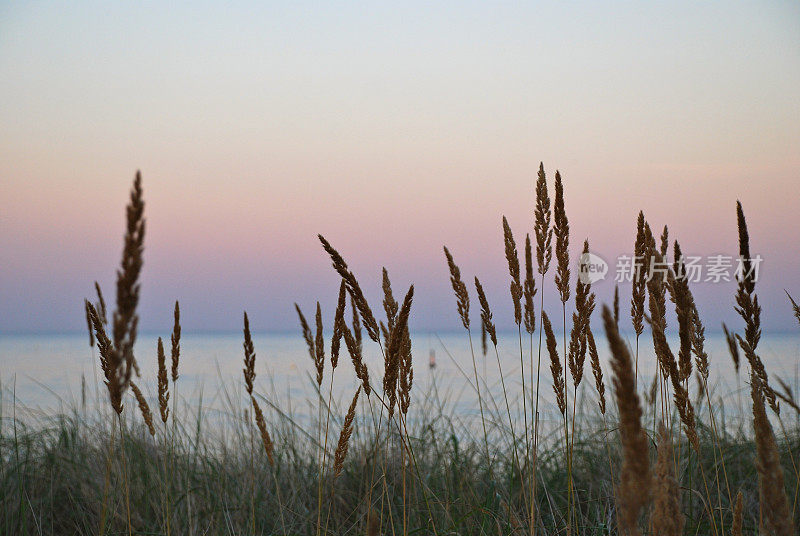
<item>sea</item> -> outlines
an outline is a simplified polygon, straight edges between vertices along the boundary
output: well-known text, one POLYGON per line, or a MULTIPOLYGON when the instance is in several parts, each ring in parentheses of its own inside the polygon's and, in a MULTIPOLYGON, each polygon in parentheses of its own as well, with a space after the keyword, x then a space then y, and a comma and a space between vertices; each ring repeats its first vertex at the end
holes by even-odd
MULTIPOLYGON (((513 332, 500 333, 496 352, 490 341, 485 353, 479 336, 468 337, 466 331, 439 333, 416 333, 412 334, 413 362, 412 396, 407 418, 410 423, 439 415, 472 430, 482 411, 495 419, 509 419, 522 430, 525 414, 530 416, 538 386, 541 425, 561 423, 554 395, 549 356, 543 341, 539 366, 539 335, 513 332)), ((108 398, 96 348, 90 347, 87 333, 0 335, 0 418, 35 423, 60 414, 91 413, 107 407, 108 398)), ((318 412, 320 396, 330 398, 334 412, 344 413, 358 385, 352 364, 343 344, 336 370, 331 374, 330 348, 326 346, 326 362, 322 385, 316 384, 314 364, 301 334, 257 333, 253 336, 256 352, 255 394, 271 415, 290 419, 299 426, 311 424, 318 412)), ((203 414, 210 426, 241 415, 250 403, 243 384, 243 339, 241 333, 183 333, 180 345, 179 380, 171 386, 180 414, 203 414)), ((751 416, 747 366, 743 355, 738 374, 723 333, 712 333, 705 336, 710 365, 709 392, 718 418, 738 426, 746 426, 751 416)), ((780 378, 797 394, 800 377, 800 332, 763 334, 758 350, 774 386, 780 378)), ((135 380, 153 407, 157 407, 157 334, 140 333, 134 350, 142 375, 135 380)), ((577 415, 598 416, 598 394, 588 356, 581 381, 575 390, 571 376, 566 383, 570 409, 575 399, 577 415)), ((652 385, 656 368, 651 339, 647 330, 639 339, 638 387, 643 400, 652 385)), ((381 348, 364 336, 364 354, 373 387, 380 388, 383 369, 381 348)), ((608 348, 604 336, 596 336, 609 412, 613 412, 613 389, 611 385, 608 348)), ((702 393, 693 378, 688 385, 703 417, 702 393)), ((637 347, 634 334, 625 335, 632 351, 637 347)), ((170 343, 167 335, 164 348, 170 361, 170 343)), ((672 339, 672 350, 677 352, 678 340, 672 339)), ((133 407, 132 395, 128 394, 127 403, 133 407)), ((564 351, 559 339, 559 353, 564 351)))

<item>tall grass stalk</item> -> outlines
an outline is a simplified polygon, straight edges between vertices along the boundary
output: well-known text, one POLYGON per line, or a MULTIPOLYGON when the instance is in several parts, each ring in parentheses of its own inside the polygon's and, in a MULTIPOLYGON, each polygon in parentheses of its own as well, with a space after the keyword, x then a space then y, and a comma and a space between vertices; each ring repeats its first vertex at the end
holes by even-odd
MULTIPOLYGON (((536 474, 538 462, 540 377, 542 345, 542 336, 544 316, 544 278, 549 269, 552 256, 552 242, 553 230, 551 226, 551 211, 545 171, 542 162, 540 162, 535 188, 534 230, 536 244, 537 271, 541 276, 540 291, 540 299, 539 336, 536 375, 536 396, 534 412, 533 441, 533 465, 531 473, 531 482, 530 531, 532 536, 536 534, 536 474)), ((531 350, 531 374, 533 369, 532 354, 531 350)))

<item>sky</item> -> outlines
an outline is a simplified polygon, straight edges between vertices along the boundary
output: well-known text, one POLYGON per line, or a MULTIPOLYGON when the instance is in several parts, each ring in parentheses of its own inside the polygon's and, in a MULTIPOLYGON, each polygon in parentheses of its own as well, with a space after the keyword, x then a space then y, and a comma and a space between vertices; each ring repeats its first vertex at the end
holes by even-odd
MULTIPOLYGON (((83 297, 93 297, 93 281, 99 281, 111 303, 124 230, 124 208, 135 171, 142 170, 147 226, 140 313, 142 330, 169 333, 173 300, 180 299, 185 332, 239 330, 244 309, 256 331, 296 330, 295 301, 310 315, 319 299, 329 326, 339 283, 316 237, 321 232, 345 257, 376 309, 380 308, 380 267, 388 268, 397 296, 415 284, 412 326, 418 330, 448 330, 460 327, 441 246, 448 245, 468 282, 477 274, 485 285, 500 330, 513 328, 500 218, 507 216, 520 246, 533 230, 534 180, 543 161, 551 189, 556 168, 562 173, 574 260, 584 239, 611 265, 610 277, 594 286, 600 303, 611 300, 616 257, 631 252, 639 209, 657 230, 667 224, 687 255, 737 255, 736 200, 742 201, 750 225, 751 249, 763 258, 758 288, 767 330, 797 329, 784 289, 800 297, 800 210, 800 3, 780 2, 305 3, 3 2, 0 14, 0 333, 83 331, 83 297)), ((739 328, 733 308, 734 282, 692 286, 710 331, 724 321, 739 328)), ((543 287, 546 309, 558 308, 551 278, 543 287)), ((631 285, 620 283, 624 313, 631 285)))

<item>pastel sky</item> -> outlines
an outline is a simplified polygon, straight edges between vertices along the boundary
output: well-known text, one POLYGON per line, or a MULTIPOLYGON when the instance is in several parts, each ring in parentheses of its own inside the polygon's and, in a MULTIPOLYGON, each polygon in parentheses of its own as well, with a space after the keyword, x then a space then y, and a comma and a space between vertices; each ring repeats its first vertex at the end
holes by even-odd
MULTIPOLYGON (((381 3, 227 3, 3 2, 0 18, 0 333, 84 330, 82 302, 98 279, 111 300, 124 226, 124 207, 134 172, 141 168, 146 200, 147 234, 141 310, 143 330, 170 331, 172 301, 181 299, 185 331, 239 329, 244 308, 258 330, 295 330, 294 301, 310 313, 319 298, 330 317, 339 284, 315 235, 321 232, 341 251, 378 308, 380 268, 388 267, 398 295, 412 282, 417 286, 412 325, 422 331, 459 327, 441 246, 449 245, 467 278, 482 277, 501 329, 512 327, 500 218, 506 214, 521 244, 532 227, 535 172, 543 160, 551 183, 556 168, 563 172, 574 257, 587 236, 594 250, 608 260, 631 250, 640 208, 657 229, 667 223, 687 254, 737 254, 735 201, 742 200, 750 226, 753 251, 764 258, 758 287, 768 329, 796 328, 783 288, 800 297, 800 5, 796 2, 725 2, 381 3)), ((732 312, 734 283, 696 286, 701 312, 713 330, 723 319, 739 327, 732 312)), ((613 281, 595 285, 600 302, 611 299, 613 281)), ((545 283, 547 302, 554 296, 552 282, 545 283)), ((626 303, 630 286, 620 287, 626 303)))

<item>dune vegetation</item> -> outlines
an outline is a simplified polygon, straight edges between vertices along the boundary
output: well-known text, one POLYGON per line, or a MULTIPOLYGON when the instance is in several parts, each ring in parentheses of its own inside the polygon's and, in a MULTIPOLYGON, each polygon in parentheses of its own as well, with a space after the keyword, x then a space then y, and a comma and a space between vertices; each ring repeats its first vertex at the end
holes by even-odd
MULTIPOLYGON (((640 212, 632 255, 643 261, 633 277, 630 303, 599 304, 574 256, 560 173, 550 187, 542 165, 535 184, 534 226, 520 243, 504 217, 503 230, 510 296, 519 347, 519 367, 504 373, 498 351, 497 328, 480 280, 463 276, 454 253, 444 248, 457 313, 472 352, 458 357, 477 398, 477 426, 464 428, 448 401, 433 388, 414 385, 414 368, 422 361, 414 351, 409 321, 413 314, 414 286, 396 293, 384 268, 381 305, 371 304, 342 254, 320 234, 319 240, 340 279, 334 322, 326 326, 319 306, 308 316, 296 309, 312 370, 316 404, 311 424, 302 424, 257 386, 257 353, 246 312, 243 316, 242 382, 229 397, 246 401, 246 410, 227 414, 222 432, 210 430, 202 409, 179 406, 182 355, 180 306, 176 301, 171 339, 157 342, 157 399, 147 400, 135 351, 145 238, 145 207, 141 176, 137 173, 127 207, 124 243, 112 312, 101 291, 84 305, 91 346, 97 348, 107 407, 92 412, 84 405, 30 422, 16 416, 16 399, 0 406, 0 534, 280 535, 411 534, 561 535, 795 535, 800 483, 800 409, 787 383, 769 374, 759 354, 761 311, 743 206, 736 205, 741 264, 735 301, 741 325, 725 327, 730 357, 750 393, 751 427, 736 426, 725 420, 710 386, 715 367, 705 348, 705 325, 694 299, 678 241, 670 242, 667 226, 659 233, 640 212), (546 389, 555 399, 561 420, 555 428, 542 427, 539 404, 546 389), (481 353, 497 363, 502 395, 490 389, 477 361, 481 353), (333 377, 338 374, 351 374, 351 395, 343 405, 333 399, 333 377), (639 355, 646 344, 657 358, 655 378, 641 376, 639 355), (366 363, 365 345, 377 347, 384 363, 366 363), (544 311, 544 293, 558 295, 561 308, 544 311), (506 386, 522 384, 522 400, 510 400, 506 386), (600 363, 599 345, 610 350, 610 368, 600 363), (352 362, 345 372, 337 371, 340 359, 352 362), (633 329, 632 341, 619 333, 633 329)), ((788 296, 799 322, 800 307, 788 296)))

